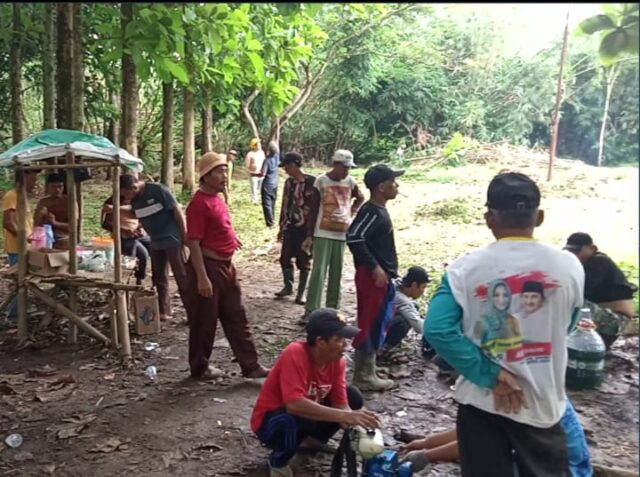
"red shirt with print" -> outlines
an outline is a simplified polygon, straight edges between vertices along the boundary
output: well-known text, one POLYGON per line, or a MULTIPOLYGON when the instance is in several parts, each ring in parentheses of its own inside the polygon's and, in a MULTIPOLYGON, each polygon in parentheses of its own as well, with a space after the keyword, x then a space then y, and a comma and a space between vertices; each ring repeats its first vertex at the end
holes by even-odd
POLYGON ((256 402, 251 419, 251 429, 257 433, 262 424, 266 413, 282 407, 291 402, 306 398, 321 404, 327 397, 331 407, 342 407, 348 404, 346 389, 346 363, 344 358, 330 363, 320 370, 314 362, 307 342, 298 341, 290 344, 284 349, 268 375, 256 402))
POLYGON ((224 257, 231 256, 239 246, 239 242, 232 226, 228 207, 219 194, 213 195, 199 190, 193 197, 186 210, 187 230, 186 234, 187 238, 199 240, 202 247, 224 257))

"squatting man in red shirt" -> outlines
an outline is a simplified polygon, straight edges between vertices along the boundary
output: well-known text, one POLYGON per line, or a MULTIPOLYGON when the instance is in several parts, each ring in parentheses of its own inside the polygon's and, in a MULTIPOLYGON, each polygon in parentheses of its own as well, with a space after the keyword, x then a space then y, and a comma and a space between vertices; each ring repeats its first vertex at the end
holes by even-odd
POLYGON ((346 363, 343 355, 347 346, 347 340, 353 338, 361 331, 357 328, 347 325, 342 316, 336 309, 320 308, 311 313, 306 328, 307 336, 306 341, 293 342, 283 350, 266 380, 259 395, 251 417, 251 427, 262 443, 273 450, 269 459, 270 477, 293 477, 289 462, 305 438, 310 438, 325 443, 342 427, 357 426, 376 428, 380 425, 376 414, 363 408, 363 397, 355 386, 346 386, 346 363))
POLYGON ((228 208, 221 194, 226 188, 228 169, 226 157, 213 151, 203 155, 199 161, 200 188, 193 197, 187 209, 187 243, 191 252, 187 267, 188 296, 185 302, 190 325, 189 340, 189 361, 192 377, 205 380, 214 379, 223 375, 221 370, 209 365, 218 318, 221 323, 227 339, 245 378, 265 378, 269 371, 258 363, 257 353, 242 300, 240 287, 232 260, 233 253, 242 247, 232 226, 228 208))

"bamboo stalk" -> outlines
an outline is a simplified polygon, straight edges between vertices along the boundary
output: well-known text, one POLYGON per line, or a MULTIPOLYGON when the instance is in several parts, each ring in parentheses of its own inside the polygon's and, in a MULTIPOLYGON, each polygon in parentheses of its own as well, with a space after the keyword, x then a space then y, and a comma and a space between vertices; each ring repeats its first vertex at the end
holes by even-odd
MULTIPOLYGON (((119 163, 113 167, 112 180, 113 178, 113 195, 112 199, 113 207, 112 224, 113 222, 114 256, 114 283, 120 285, 122 280, 121 253, 120 205, 120 168, 119 163)), ((117 327, 121 349, 121 354, 124 366, 128 365, 131 359, 131 349, 129 333, 128 314, 124 292, 120 290, 115 290, 115 296, 117 327)))
MULTIPOLYGON (((77 273, 77 234, 78 230, 77 223, 77 207, 75 179, 74 171, 72 167, 75 165, 75 154, 70 151, 66 153, 66 163, 65 167, 66 171, 69 231, 69 273, 73 275, 77 273)), ((77 310, 77 291, 75 286, 71 286, 69 292, 69 308, 75 314, 77 310)), ((68 342, 74 345, 77 341, 77 327, 74 323, 70 323, 68 334, 68 342)))
POLYGON ((41 170, 62 169, 66 169, 70 168, 75 169, 97 167, 111 167, 111 163, 107 161, 101 162, 79 163, 74 163, 73 165, 63 164, 47 164, 24 166, 20 166, 20 169, 25 170, 41 170))
POLYGON ((28 264, 27 235, 27 214, 28 204, 27 199, 26 180, 23 168, 16 166, 16 174, 20 174, 22 177, 17 183, 17 196, 18 202, 17 207, 18 235, 18 254, 19 258, 18 267, 17 292, 18 321, 17 334, 19 341, 26 340, 29 336, 27 312, 27 290, 25 286, 25 279, 27 274, 28 264))
POLYGON ((40 289, 38 286, 29 281, 28 286, 36 298, 52 308, 58 313, 64 316, 74 323, 83 331, 97 339, 102 340, 106 345, 111 345, 111 340, 105 336, 99 331, 87 323, 75 313, 62 304, 57 302, 40 289))

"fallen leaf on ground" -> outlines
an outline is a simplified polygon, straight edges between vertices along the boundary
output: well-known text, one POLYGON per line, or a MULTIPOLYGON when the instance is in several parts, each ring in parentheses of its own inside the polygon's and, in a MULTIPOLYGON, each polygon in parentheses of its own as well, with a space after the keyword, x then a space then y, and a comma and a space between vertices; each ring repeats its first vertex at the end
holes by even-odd
POLYGON ((73 384, 54 390, 41 390, 36 393, 36 399, 43 403, 54 402, 66 399, 74 390, 76 386, 73 384))
POLYGON ((88 452, 97 453, 110 453, 122 448, 131 440, 127 439, 121 440, 122 439, 112 437, 98 444, 92 449, 88 452))
POLYGON ((77 437, 82 431, 86 427, 85 423, 80 425, 68 426, 58 429, 56 433, 56 437, 60 440, 68 439, 72 437, 77 437))
POLYGON ((6 374, 0 375, 0 383, 5 383, 12 386, 14 385, 23 384, 25 381, 26 376, 23 372, 18 374, 6 374))
POLYGON ((39 368, 33 368, 27 370, 27 377, 46 377, 54 375, 57 371, 49 365, 39 368))
POLYGON ((88 414, 84 416, 78 415, 74 415, 67 418, 63 418, 61 422, 65 422, 73 424, 83 424, 85 425, 92 422, 98 417, 94 414, 88 414))
POLYGON ((602 383, 597 389, 601 392, 608 394, 621 395, 627 394, 629 392, 630 388, 629 384, 623 383, 614 383, 616 384, 602 383))
POLYGON ((115 379, 115 373, 108 373, 103 376, 103 379, 106 380, 110 381, 115 379))

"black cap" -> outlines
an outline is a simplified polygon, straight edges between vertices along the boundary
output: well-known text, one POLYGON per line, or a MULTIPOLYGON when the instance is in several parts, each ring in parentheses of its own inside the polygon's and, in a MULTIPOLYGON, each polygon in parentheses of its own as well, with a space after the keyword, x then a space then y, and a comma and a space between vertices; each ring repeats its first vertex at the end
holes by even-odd
POLYGON ((328 336, 336 335, 345 338, 352 339, 360 333, 360 329, 356 327, 348 325, 339 311, 331 308, 321 308, 313 311, 309 316, 306 328, 307 334, 313 336, 328 336))
POLYGON ((364 176, 364 182, 367 188, 371 190, 381 183, 398 177, 403 175, 406 172, 403 170, 394 170, 390 168, 384 164, 378 164, 373 166, 368 169, 364 176))
POLYGON ((544 286, 542 282, 534 281, 527 281, 523 283, 522 293, 538 293, 544 297, 544 286))
POLYGON ((540 191, 536 183, 530 178, 524 174, 515 172, 501 173, 494 177, 490 183, 487 192, 487 201, 485 205, 490 209, 501 210, 534 210, 538 208, 541 196, 540 191))
POLYGON ((402 284, 408 286, 409 286, 413 283, 423 284, 424 283, 429 283, 430 279, 427 272, 423 267, 415 266, 408 269, 407 273, 402 277, 402 284))
POLYGON ((288 164, 292 163, 299 167, 301 167, 302 166, 303 158, 299 153, 293 152, 288 152, 282 158, 280 163, 280 167, 283 167, 288 164))
POLYGON ((567 250, 574 251, 578 251, 584 246, 588 246, 593 245, 593 240, 591 236, 586 233, 581 232, 577 232, 570 235, 567 241, 565 248, 567 250))

